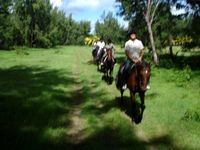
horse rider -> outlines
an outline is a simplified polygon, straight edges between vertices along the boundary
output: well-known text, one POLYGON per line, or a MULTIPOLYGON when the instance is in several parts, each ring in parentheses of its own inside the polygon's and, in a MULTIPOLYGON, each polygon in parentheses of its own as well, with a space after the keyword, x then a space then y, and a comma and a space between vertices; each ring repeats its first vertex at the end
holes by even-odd
POLYGON ((99 61, 101 58, 101 54, 104 49, 105 45, 105 43, 102 37, 101 37, 99 41, 97 41, 96 46, 100 47, 99 48, 97 53, 97 57, 99 61))
MULTIPOLYGON (((122 69, 123 84, 122 89, 124 89, 124 91, 127 87, 127 83, 129 72, 132 66, 132 64, 134 65, 141 62, 143 58, 144 52, 144 47, 142 41, 137 39, 136 32, 135 30, 130 30, 128 33, 129 39, 125 44, 125 53, 127 58, 125 62, 124 63, 124 67, 123 65, 122 69)), ((150 89, 150 87, 148 84, 147 89, 150 89)))
MULTIPOLYGON (((109 38, 107 41, 106 45, 105 46, 105 52, 107 49, 111 49, 112 51, 112 57, 114 58, 112 58, 114 63, 116 63, 116 61, 114 57, 114 54, 116 50, 114 44, 113 44, 111 39, 109 38)), ((101 61, 101 65, 104 65, 102 64, 106 61, 107 55, 106 51, 103 56, 101 61)))

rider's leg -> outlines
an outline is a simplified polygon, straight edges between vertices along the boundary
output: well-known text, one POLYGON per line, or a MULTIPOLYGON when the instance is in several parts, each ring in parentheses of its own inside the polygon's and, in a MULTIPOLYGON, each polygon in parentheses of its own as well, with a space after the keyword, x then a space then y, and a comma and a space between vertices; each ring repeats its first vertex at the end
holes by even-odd
POLYGON ((131 61, 127 59, 125 62, 124 67, 124 68, 122 76, 123 81, 123 85, 122 89, 124 89, 124 91, 127 87, 128 73, 129 68, 131 61))

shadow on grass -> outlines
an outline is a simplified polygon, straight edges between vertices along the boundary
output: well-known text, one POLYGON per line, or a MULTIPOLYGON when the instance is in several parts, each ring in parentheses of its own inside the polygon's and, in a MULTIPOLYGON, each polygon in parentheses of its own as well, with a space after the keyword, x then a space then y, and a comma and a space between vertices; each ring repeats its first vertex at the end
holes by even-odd
POLYGON ((134 110, 132 110, 132 106, 131 102, 130 97, 124 96, 123 99, 123 103, 121 103, 121 97, 116 97, 116 100, 118 103, 119 108, 126 113, 126 114, 134 123, 138 124, 142 122, 143 117, 143 113, 140 106, 141 106, 140 102, 137 102, 140 100, 136 100, 136 102, 134 110))
POLYGON ((188 66, 193 70, 200 70, 200 55, 196 54, 198 55, 186 56, 177 56, 173 58, 173 61, 170 56, 170 55, 165 54, 167 55, 162 55, 160 56, 160 60, 159 67, 168 69, 173 68, 178 69, 182 69, 187 66, 188 66))
MULTIPOLYGON (((147 149, 146 147, 149 143, 145 144, 133 134, 130 134, 131 127, 129 128, 118 126, 106 125, 101 128, 97 128, 94 133, 77 144, 69 141, 66 133, 68 128, 71 124, 69 113, 74 106, 85 104, 88 97, 93 100, 98 100, 99 97, 103 96, 108 93, 104 91, 93 92, 92 89, 98 87, 98 83, 92 83, 92 85, 86 84, 88 81, 77 81, 70 72, 63 72, 59 70, 52 70, 40 67, 31 67, 19 66, 6 69, 0 69, 0 104, 1 110, 0 117, 1 149, 10 150, 16 149, 25 150, 41 150, 46 149, 51 150, 78 149, 82 149, 86 150, 91 149, 131 149, 135 148, 140 149, 147 149), (81 87, 74 91, 74 86, 81 85, 81 87), (76 103, 76 99, 80 99, 79 103, 76 103)), ((112 108, 117 106, 116 100, 107 101, 105 98, 101 107, 97 107, 94 105, 87 105, 87 107, 83 107, 83 113, 93 114, 97 117, 108 112, 112 108)), ((155 140, 152 140, 153 144, 157 142, 158 144, 160 139, 159 138, 155 140)), ((173 143, 168 143, 169 145, 174 147, 173 143)), ((171 141, 168 136, 166 140, 171 141)))
POLYGON ((112 85, 113 81, 114 81, 114 77, 113 76, 109 77, 107 77, 107 76, 103 74, 102 77, 102 82, 103 80, 106 84, 107 82, 107 85, 112 85))
POLYGON ((55 87, 61 85, 70 85, 75 82, 73 78, 63 76, 63 73, 57 70, 46 70, 45 68, 33 67, 28 67, 20 66, 12 68, 0 70, 0 104, 1 110, 0 119, 1 145, 3 147, 6 149, 23 149, 30 148, 34 149, 38 144, 43 142, 39 140, 47 128, 61 128, 66 126, 70 123, 67 116, 63 121, 61 118, 68 114, 69 110, 65 105, 70 105, 71 101, 70 100, 72 93, 67 93, 60 89, 56 89, 55 87))

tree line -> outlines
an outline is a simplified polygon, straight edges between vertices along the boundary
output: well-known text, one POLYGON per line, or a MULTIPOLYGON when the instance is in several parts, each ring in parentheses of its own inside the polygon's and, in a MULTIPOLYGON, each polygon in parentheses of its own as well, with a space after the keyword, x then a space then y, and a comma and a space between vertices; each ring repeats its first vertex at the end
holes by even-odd
POLYGON ((71 44, 81 44, 85 42, 83 42, 84 36, 88 35, 90 31, 90 22, 86 21, 76 22, 72 17, 72 15, 66 16, 65 13, 57 8, 53 8, 49 0, 1 0, 0 11, 0 23, 1 21, 0 30, 0 48, 8 48, 14 45, 25 45, 29 47, 45 47, 45 48, 54 46, 58 45, 71 44))
MULTIPOLYGON (((165 47, 169 46, 169 54, 173 57, 173 47, 174 43, 189 48, 200 45, 200 27, 199 29, 200 21, 200 1, 194 0, 137 0, 116 0, 119 15, 129 22, 128 30, 120 25, 118 21, 114 16, 112 12, 108 12, 107 14, 103 13, 102 17, 95 24, 95 30, 93 34, 99 37, 103 37, 105 40, 109 38, 116 44, 124 44, 125 40, 127 40, 127 31, 131 28, 137 29, 138 36, 151 51, 155 64, 159 63, 157 53, 165 47), (181 9, 185 9, 184 13, 175 16, 172 12, 172 8, 181 9)), ((82 21, 78 22, 74 20, 71 14, 67 15, 56 7, 53 7, 49 0, 0 0, 0 49, 8 49, 15 46, 42 47, 46 48, 58 45, 80 45, 84 44, 84 38, 91 35, 91 21, 82 21)))
MULTIPOLYGON (((84 44, 84 37, 91 35, 91 25, 90 21, 82 21, 78 22, 73 19, 71 14, 67 16, 64 12, 56 7, 54 8, 50 2, 50 0, 0 0, 0 49, 7 49, 11 48, 16 45, 22 46, 35 47, 42 47, 46 48, 51 47, 58 45, 80 45, 84 44)), ((122 36, 121 32, 123 31, 123 27, 120 26, 117 20, 111 12, 109 13, 96 22, 95 29, 95 34, 100 37, 100 36, 104 36, 106 39, 109 38, 113 39, 117 43, 121 40, 122 36)))

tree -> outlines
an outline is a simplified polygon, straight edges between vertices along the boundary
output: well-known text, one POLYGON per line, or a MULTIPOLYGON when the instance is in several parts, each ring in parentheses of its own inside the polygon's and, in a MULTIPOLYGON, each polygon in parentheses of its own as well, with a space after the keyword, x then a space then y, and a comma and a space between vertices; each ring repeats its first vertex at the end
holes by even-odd
POLYGON ((119 7, 119 14, 125 16, 125 19, 130 20, 131 20, 131 18, 138 16, 142 16, 146 23, 147 31, 148 29, 149 37, 153 54, 153 59, 155 64, 158 64, 159 62, 158 56, 156 51, 154 38, 152 30, 152 24, 155 18, 155 15, 158 7, 161 1, 162 0, 141 0, 143 1, 135 0, 116 0, 116 2, 120 2, 121 4, 119 7))
POLYGON ((112 12, 108 12, 107 16, 106 14, 105 16, 105 11, 102 16, 102 20, 101 22, 98 20, 95 25, 95 32, 97 36, 102 37, 105 39, 110 39, 108 38, 112 39, 113 42, 118 43, 123 39, 121 32, 123 32, 124 29, 121 27, 117 19, 114 17, 112 12))
POLYGON ((5 0, 0 0, 0 48, 10 49, 8 48, 13 45, 13 37, 12 32, 13 28, 12 17, 12 6, 13 8, 12 0, 8 0, 4 1, 5 0))
POLYGON ((194 39, 193 46, 199 46, 200 44, 200 36, 199 38, 200 30, 199 26, 200 24, 200 1, 198 0, 187 0, 187 5, 188 3, 191 7, 191 10, 188 9, 188 10, 190 14, 191 21, 188 27, 188 32, 190 36, 194 39))
POLYGON ((49 28, 50 30, 50 25, 51 11, 52 7, 49 0, 15 0, 15 13, 18 19, 17 23, 22 25, 18 25, 21 26, 21 30, 23 31, 25 44, 31 47, 47 47, 51 46, 51 44, 48 38, 49 28))

